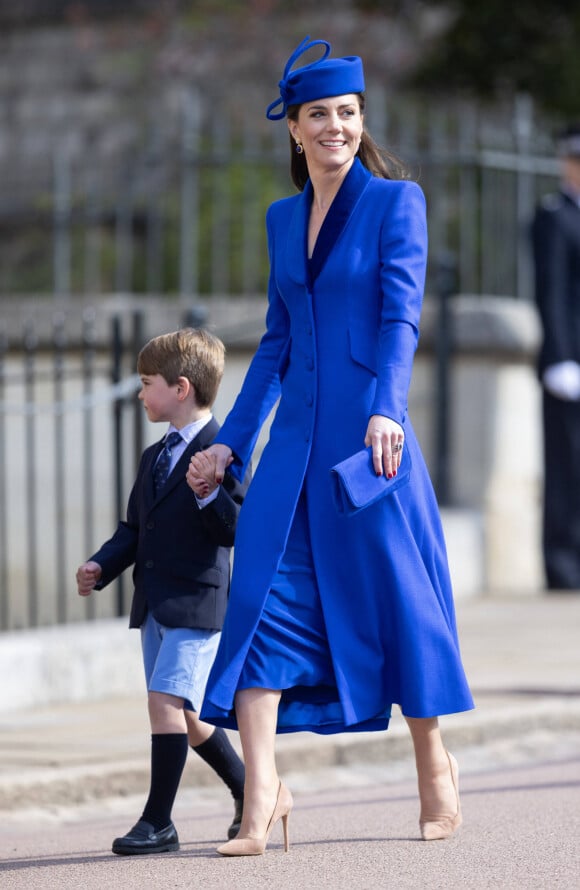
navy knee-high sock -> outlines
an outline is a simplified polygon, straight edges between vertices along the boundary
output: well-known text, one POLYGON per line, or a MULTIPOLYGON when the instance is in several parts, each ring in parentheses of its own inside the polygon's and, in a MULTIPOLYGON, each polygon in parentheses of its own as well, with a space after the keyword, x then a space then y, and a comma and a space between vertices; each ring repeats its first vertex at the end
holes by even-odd
POLYGON ((216 727, 211 736, 200 745, 192 748, 217 774, 229 788, 235 800, 243 799, 245 772, 244 764, 231 744, 225 731, 220 727, 216 727))
POLYGON ((141 818, 154 826, 155 830, 160 830, 170 824, 172 809, 188 754, 188 738, 186 733, 171 733, 169 734, 152 734, 151 739, 151 782, 149 796, 141 818))

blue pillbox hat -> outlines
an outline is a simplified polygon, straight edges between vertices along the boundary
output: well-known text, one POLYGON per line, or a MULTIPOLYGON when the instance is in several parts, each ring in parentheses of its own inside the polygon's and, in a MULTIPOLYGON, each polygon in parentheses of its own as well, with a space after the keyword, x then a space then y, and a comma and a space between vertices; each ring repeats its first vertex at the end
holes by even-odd
POLYGON ((271 120, 278 120, 285 117, 288 107, 321 98, 363 92, 365 88, 362 60, 356 56, 328 59, 331 47, 326 40, 311 40, 308 35, 298 46, 287 61, 282 79, 279 83, 280 97, 269 105, 265 115, 271 120), (292 67, 300 56, 308 50, 317 45, 325 46, 324 55, 316 61, 291 71, 292 67), (275 109, 281 105, 283 110, 274 113, 275 109))

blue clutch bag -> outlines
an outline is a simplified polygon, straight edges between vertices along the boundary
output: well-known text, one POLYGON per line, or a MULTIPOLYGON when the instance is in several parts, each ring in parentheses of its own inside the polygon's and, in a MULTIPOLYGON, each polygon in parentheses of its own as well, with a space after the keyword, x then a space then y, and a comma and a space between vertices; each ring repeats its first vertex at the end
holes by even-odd
POLYGON ((410 480, 411 460, 407 446, 403 447, 401 463, 396 476, 389 479, 384 475, 377 476, 372 463, 372 450, 369 446, 331 468, 333 495, 338 512, 342 514, 352 515, 367 507, 395 491, 410 480))

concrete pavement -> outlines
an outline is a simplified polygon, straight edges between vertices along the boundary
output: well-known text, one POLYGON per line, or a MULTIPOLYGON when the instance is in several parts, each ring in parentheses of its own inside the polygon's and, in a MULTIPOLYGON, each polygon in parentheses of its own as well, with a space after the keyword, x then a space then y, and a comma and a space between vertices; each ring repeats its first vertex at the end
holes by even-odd
MULTIPOLYGON (((117 621, 0 635, 0 817, 9 821, 32 813, 57 816, 71 808, 121 800, 124 806, 136 794, 135 816, 148 788, 149 734, 137 632, 127 630, 125 619, 117 621)), ((462 774, 538 761, 561 760, 580 752, 580 593, 556 595, 540 594, 511 599, 480 597, 457 602, 462 653, 476 702, 475 712, 441 718, 447 746, 461 755, 462 774)), ((406 781, 413 777, 412 754, 406 726, 397 712, 388 732, 324 737, 303 733, 278 738, 279 768, 296 791, 406 781)), ((184 796, 192 789, 223 798, 223 790, 206 765, 191 755, 182 784, 184 796)))
POLYGON ((415 779, 353 787, 341 784, 330 790, 293 790, 295 804, 290 821, 290 854, 282 853, 282 830, 276 825, 265 856, 231 859, 220 857, 214 850, 223 839, 231 808, 222 795, 216 801, 194 792, 180 793, 173 813, 182 845, 178 852, 146 857, 119 857, 111 853, 111 839, 126 831, 136 803, 132 798, 124 802, 124 810, 112 810, 110 801, 99 803, 88 816, 69 815, 67 819, 0 823, 0 888, 6 890, 155 890, 159 888, 221 890, 377 890, 577 890, 580 880, 578 787, 580 783, 580 759, 506 768, 465 775, 460 780, 464 823, 458 833, 446 842, 420 843, 415 779))

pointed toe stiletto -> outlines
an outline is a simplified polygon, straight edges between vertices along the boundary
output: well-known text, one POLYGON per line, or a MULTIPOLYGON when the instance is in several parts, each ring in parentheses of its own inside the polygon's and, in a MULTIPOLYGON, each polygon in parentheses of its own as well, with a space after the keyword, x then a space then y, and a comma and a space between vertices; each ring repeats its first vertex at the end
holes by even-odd
POLYGON ((264 835, 260 837, 253 837, 249 836, 243 837, 238 836, 217 848, 218 853, 225 856, 247 856, 262 855, 265 851, 272 830, 278 821, 282 820, 284 835, 284 851, 289 852, 289 832, 288 823, 293 801, 290 791, 280 782, 275 806, 264 835))
POLYGON ((454 757, 446 751, 449 763, 451 778, 455 794, 456 804, 455 815, 434 814, 424 815, 421 812, 420 821, 421 838, 426 841, 446 839, 452 835, 462 823, 461 809, 458 788, 458 766, 454 757))

